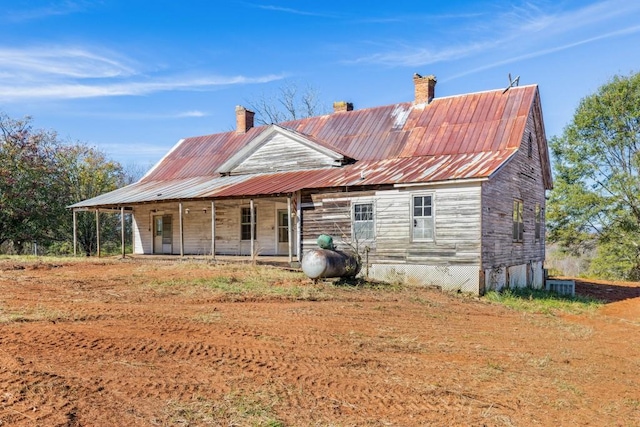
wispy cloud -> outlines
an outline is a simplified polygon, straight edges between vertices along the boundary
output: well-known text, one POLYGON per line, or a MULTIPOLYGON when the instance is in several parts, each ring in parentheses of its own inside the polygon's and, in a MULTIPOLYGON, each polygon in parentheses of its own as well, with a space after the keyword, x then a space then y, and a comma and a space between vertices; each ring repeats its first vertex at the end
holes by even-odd
POLYGON ((161 81, 136 81, 117 83, 96 83, 92 84, 72 83, 53 83, 30 85, 0 85, 0 99, 7 101, 22 99, 68 99, 123 96, 139 96, 153 93, 180 90, 210 90, 217 87, 231 85, 265 83, 281 79, 283 75, 269 75, 254 77, 239 76, 223 76, 207 78, 199 78, 187 80, 178 77, 173 79, 165 79, 161 81))
POLYGON ((438 37, 437 45, 428 37, 422 42, 416 40, 390 43, 392 48, 344 62, 351 63, 367 63, 391 66, 419 66, 451 61, 492 53, 493 65, 486 65, 487 68, 536 56, 540 56, 603 39, 625 34, 624 30, 610 32, 611 24, 640 13, 640 3, 619 0, 604 0, 573 10, 546 12, 532 3, 527 2, 520 6, 516 6, 505 12, 492 14, 493 20, 482 20, 475 26, 467 25, 455 29, 455 36, 451 36, 447 45, 446 38, 438 37), (461 38, 475 41, 469 43, 458 43, 461 38), (583 36, 586 30, 592 35, 588 37, 583 36), (505 59, 494 59, 501 56, 505 59))
POLYGON ((64 1, 44 7, 31 7, 27 9, 20 10, 5 6, 0 21, 11 22, 17 23, 42 19, 54 16, 66 15, 83 11, 87 6, 86 2, 80 1, 71 1, 64 1))
POLYGON ((135 73, 134 64, 126 64, 127 60, 118 59, 115 54, 100 55, 82 48, 72 47, 40 47, 19 49, 15 48, 0 48, 0 71, 4 74, 12 73, 17 76, 32 76, 53 75, 76 78, 102 78, 131 75, 135 73))
POLYGON ((555 53, 575 47, 606 39, 632 34, 640 32, 640 25, 634 26, 593 37, 588 38, 575 42, 536 51, 513 57, 495 62, 489 63, 480 67, 474 68, 452 76, 443 80, 443 81, 447 81, 451 80, 478 72, 527 59, 530 59, 550 54, 555 53))
MULTIPOLYGON (((283 79, 284 75, 271 74, 259 76, 236 75, 232 76, 157 76, 146 74, 135 61, 111 52, 98 54, 96 49, 70 47, 0 48, 0 100, 11 101, 30 99, 67 99, 120 96, 138 96, 177 90, 211 90, 222 86, 263 83, 283 79)), ((192 117, 197 116, 198 112, 188 112, 192 117)))
POLYGON ((265 5, 255 4, 251 3, 250 5, 253 7, 264 10, 272 11, 305 16, 313 16, 318 17, 335 18, 339 15, 315 12, 298 9, 291 8, 272 5, 265 5))

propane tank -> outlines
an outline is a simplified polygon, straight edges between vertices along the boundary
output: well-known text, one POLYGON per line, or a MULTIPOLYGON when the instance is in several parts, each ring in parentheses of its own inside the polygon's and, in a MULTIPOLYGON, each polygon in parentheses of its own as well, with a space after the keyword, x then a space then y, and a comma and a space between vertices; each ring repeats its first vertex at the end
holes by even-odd
POLYGON ((308 277, 313 279, 322 278, 345 277, 354 277, 359 273, 361 266, 360 257, 355 253, 351 253, 326 249, 314 249, 306 253, 303 257, 301 263, 302 270, 308 277))

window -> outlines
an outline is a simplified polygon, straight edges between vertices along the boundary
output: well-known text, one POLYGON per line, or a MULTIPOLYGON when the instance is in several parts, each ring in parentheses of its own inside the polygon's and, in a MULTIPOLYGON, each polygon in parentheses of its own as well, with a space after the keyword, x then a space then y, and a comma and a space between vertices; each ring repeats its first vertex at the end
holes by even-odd
POLYGON ((533 154, 533 142, 532 138, 531 133, 529 133, 528 142, 528 157, 531 158, 532 158, 533 154))
POLYGON ((369 240, 374 239, 375 235, 374 230, 373 203, 362 203, 353 205, 353 232, 355 241, 369 240))
MULTIPOLYGON (((247 207, 243 207, 241 210, 241 240, 251 240, 251 208, 247 207)), ((257 212, 254 208, 254 226, 253 228, 254 240, 257 236, 257 227, 256 229, 257 221, 257 212)))
POLYGON ((539 203, 536 203, 535 208, 535 238, 536 242, 541 240, 542 216, 542 211, 541 207, 539 203))
POLYGON ((412 236, 414 240, 433 240, 433 204, 432 195, 425 195, 421 196, 413 196, 413 229, 412 236))
POLYGON ((277 210, 278 220, 278 243, 288 243, 289 239, 289 230, 288 223, 289 219, 287 210, 277 210))
POLYGON ((522 242, 523 240, 524 229, 523 216, 523 202, 520 200, 514 200, 513 207, 513 242, 522 242))

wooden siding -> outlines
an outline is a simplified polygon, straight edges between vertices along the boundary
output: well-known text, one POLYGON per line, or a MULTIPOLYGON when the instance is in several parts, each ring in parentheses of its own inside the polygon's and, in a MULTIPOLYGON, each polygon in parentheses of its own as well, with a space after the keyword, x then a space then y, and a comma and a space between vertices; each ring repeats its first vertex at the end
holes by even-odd
POLYGON ((365 258, 365 248, 369 248, 368 257, 370 263, 386 263, 432 265, 471 265, 480 266, 480 200, 480 183, 444 185, 429 187, 397 189, 390 188, 371 191, 305 194, 303 206, 303 252, 315 248, 318 234, 329 234, 334 237, 334 241, 340 249, 354 248, 365 258), (430 241, 413 241, 412 236, 412 196, 417 195, 429 195, 433 195, 434 225, 434 239, 430 241), (357 242, 352 237, 352 203, 369 203, 374 204, 374 224, 376 236, 374 240, 357 242))
MULTIPOLYGON (((241 207, 249 207, 250 200, 239 200, 215 201, 216 213, 216 255, 250 255, 250 241, 241 241, 241 207)), ((184 253, 191 255, 211 255, 211 205, 210 201, 183 202, 183 219, 184 253)), ((136 207, 133 212, 135 228, 134 234, 136 254, 153 254, 153 215, 172 215, 173 219, 172 237, 173 241, 172 254, 180 254, 179 208, 178 203, 168 204, 144 205, 136 207)), ((276 208, 286 208, 286 199, 271 198, 269 199, 254 199, 257 219, 257 233, 254 248, 257 255, 277 255, 277 227, 276 208)))
POLYGON ((287 171, 336 166, 336 161, 322 153, 296 141, 292 140, 283 134, 275 133, 273 136, 236 167, 232 171, 233 174, 240 174, 261 173, 279 171, 287 171))
MULTIPOLYGON (((483 207, 482 212, 482 269, 507 267, 543 261, 545 256, 544 216, 545 208, 545 190, 541 160, 540 145, 546 150, 546 145, 537 143, 539 138, 545 138, 540 133, 542 128, 535 122, 542 119, 538 115, 537 109, 533 108, 528 118, 521 146, 512 159, 487 182, 483 183, 482 190, 483 207), (523 201, 524 238, 522 243, 513 242, 513 204, 515 199, 523 201), (535 240, 535 208, 537 202, 542 209, 541 235, 539 241, 535 240), (532 158, 528 156, 529 133, 532 138, 532 158)), ((546 153, 542 153, 542 158, 545 159, 546 153)))

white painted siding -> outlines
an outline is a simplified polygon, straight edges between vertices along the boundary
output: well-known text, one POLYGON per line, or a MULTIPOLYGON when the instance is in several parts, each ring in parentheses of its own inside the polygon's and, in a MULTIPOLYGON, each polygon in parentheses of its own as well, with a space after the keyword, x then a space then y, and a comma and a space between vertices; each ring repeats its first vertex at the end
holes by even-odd
MULTIPOLYGON (((216 253, 222 255, 250 255, 250 241, 241 241, 241 207, 249 207, 249 199, 233 201, 215 202, 216 216, 216 253)), ((172 254, 180 254, 179 207, 178 203, 170 204, 145 205, 136 207, 133 211, 134 223, 135 254, 153 254, 153 215, 172 215, 173 228, 172 233, 173 244, 172 249, 172 254)), ((184 253, 192 255, 211 255, 211 201, 201 202, 183 202, 183 217, 184 253)), ((286 199, 274 199, 254 200, 257 219, 257 233, 254 249, 258 255, 277 255, 277 231, 276 206, 286 206, 286 199)))

